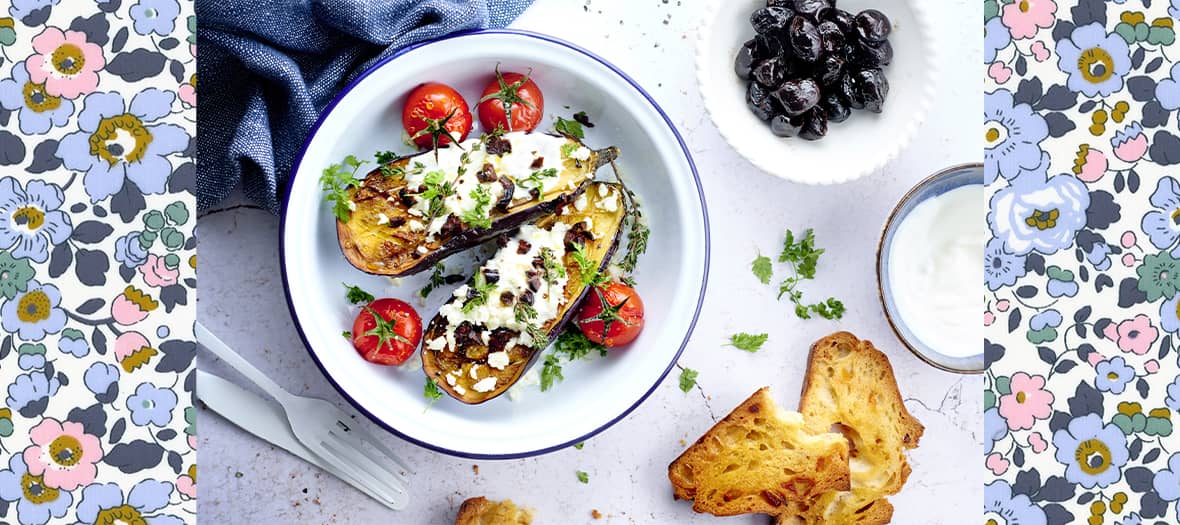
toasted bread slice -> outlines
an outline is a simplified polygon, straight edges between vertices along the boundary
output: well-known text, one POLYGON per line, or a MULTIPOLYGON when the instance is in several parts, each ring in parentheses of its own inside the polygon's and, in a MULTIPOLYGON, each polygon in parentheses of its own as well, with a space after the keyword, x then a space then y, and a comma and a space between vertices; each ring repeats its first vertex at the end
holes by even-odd
POLYGON ((806 426, 800 414, 780 410, 765 387, 756 392, 700 438, 669 466, 669 477, 677 499, 693 500, 693 510, 720 516, 753 513, 780 514, 790 502, 810 502, 820 494, 849 489, 848 442, 839 434, 831 433, 824 429, 813 431, 806 426))
POLYGON ((454 525, 531 525, 534 512, 530 509, 517 507, 510 499, 499 502, 492 501, 481 496, 467 499, 462 503, 454 525))
POLYGON ((882 498, 900 491, 911 471, 904 451, 916 448, 925 428, 906 410, 888 357, 867 341, 858 340, 852 333, 839 332, 819 340, 812 346, 800 406, 807 425, 813 431, 840 430, 850 441, 851 491, 825 494, 809 508, 795 506, 779 520, 780 524, 792 523, 785 519, 793 515, 808 524, 841 523, 864 525, 878 525, 891 522, 892 506, 882 498))

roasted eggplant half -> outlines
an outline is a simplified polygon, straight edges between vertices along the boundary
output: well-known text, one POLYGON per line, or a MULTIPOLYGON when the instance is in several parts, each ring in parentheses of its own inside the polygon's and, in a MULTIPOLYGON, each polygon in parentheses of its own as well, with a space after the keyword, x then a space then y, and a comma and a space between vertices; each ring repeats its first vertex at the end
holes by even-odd
POLYGON ((366 174, 362 182, 348 190, 350 210, 348 221, 337 220, 338 241, 347 260, 361 271, 376 274, 402 277, 428 269, 437 261, 554 211, 564 203, 573 201, 585 188, 598 168, 619 156, 616 147, 593 151, 573 137, 518 132, 490 135, 409 157, 393 160, 366 174))
POLYGON ((596 278, 603 275, 619 242, 626 212, 622 187, 614 183, 593 182, 575 199, 532 224, 522 225, 514 235, 504 234, 498 241, 499 249, 442 307, 426 329, 422 352, 423 370, 447 393, 463 403, 478 404, 499 396, 515 383, 575 314, 596 278))

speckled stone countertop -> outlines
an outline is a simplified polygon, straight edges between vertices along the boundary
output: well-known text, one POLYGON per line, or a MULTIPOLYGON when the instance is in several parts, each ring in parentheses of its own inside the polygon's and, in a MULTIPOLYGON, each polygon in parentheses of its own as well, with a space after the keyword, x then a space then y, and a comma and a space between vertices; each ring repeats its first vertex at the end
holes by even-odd
MULTIPOLYGON (((465 497, 512 498, 537 509, 537 524, 769 523, 763 516, 721 519, 694 514, 687 503, 673 501, 665 468, 684 448, 759 386, 770 384, 783 407, 796 404, 809 343, 841 328, 873 341, 891 357, 908 409, 927 426, 920 448, 910 454, 913 472, 903 492, 891 499, 896 508, 894 523, 917 525, 967 522, 964 513, 976 514, 983 496, 978 460, 982 430, 980 378, 937 372, 908 353, 889 330, 878 303, 874 272, 876 241, 889 210, 913 183, 942 167, 980 159, 978 124, 982 108, 978 1, 960 0, 927 2, 946 45, 941 88, 932 111, 909 149, 880 173, 837 187, 804 187, 767 176, 736 155, 724 142, 701 107, 693 72, 693 44, 703 2, 699 0, 538 0, 513 26, 556 34, 604 56, 639 81, 668 112, 690 146, 705 188, 713 233, 712 266, 701 320, 679 363, 700 371, 697 388, 685 395, 672 374, 639 409, 583 446, 520 461, 478 462, 439 455, 382 433, 386 443, 416 468, 411 505, 403 512, 391 512, 338 480, 253 437, 206 410, 199 413, 200 521, 210 523, 450 524, 465 497), (808 285, 843 300, 848 309, 842 321, 797 320, 787 303, 775 300, 775 291, 752 278, 748 269, 757 249, 773 254, 781 245, 783 229, 812 227, 827 253, 816 280, 808 285), (771 339, 754 355, 721 346, 731 333, 768 331, 771 339), (589 484, 578 482, 577 470, 589 473, 589 484)), ((323 377, 300 344, 284 300, 278 262, 278 219, 259 209, 231 202, 200 217, 199 317, 212 330, 290 390, 347 405, 323 377)), ((233 378, 221 363, 201 356, 200 367, 233 378)))

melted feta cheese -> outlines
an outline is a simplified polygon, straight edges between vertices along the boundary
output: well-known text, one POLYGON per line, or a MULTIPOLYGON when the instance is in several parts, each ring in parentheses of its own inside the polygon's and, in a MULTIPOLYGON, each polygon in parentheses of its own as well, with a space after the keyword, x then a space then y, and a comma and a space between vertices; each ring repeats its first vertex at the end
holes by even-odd
POLYGON ((590 149, 584 146, 580 146, 571 153, 570 157, 577 160, 581 161, 585 161, 589 159, 591 153, 590 149))
POLYGON ((513 385, 509 389, 507 393, 510 399, 515 402, 521 398, 525 389, 531 386, 535 386, 540 384, 539 367, 534 366, 521 376, 519 380, 513 385))
POLYGON ((446 347, 447 341, 445 337, 437 337, 427 341, 426 344, 426 348, 436 351, 441 350, 446 347))
POLYGON ((503 370, 510 362, 509 356, 506 351, 492 352, 488 355, 487 360, 488 365, 493 368, 499 370, 503 370))
POLYGON ((588 201, 586 194, 583 191, 574 202, 574 208, 578 211, 582 211, 586 208, 588 201))
POLYGON ((478 373, 480 366, 478 363, 471 366, 469 370, 469 375, 471 379, 476 380, 480 377, 478 373))
POLYGON ((473 389, 478 392, 484 393, 492 391, 495 387, 497 382, 496 378, 494 376, 490 376, 479 381, 472 385, 473 389))
POLYGON ((386 214, 382 213, 378 213, 377 224, 378 225, 383 225, 389 223, 389 218, 386 214))

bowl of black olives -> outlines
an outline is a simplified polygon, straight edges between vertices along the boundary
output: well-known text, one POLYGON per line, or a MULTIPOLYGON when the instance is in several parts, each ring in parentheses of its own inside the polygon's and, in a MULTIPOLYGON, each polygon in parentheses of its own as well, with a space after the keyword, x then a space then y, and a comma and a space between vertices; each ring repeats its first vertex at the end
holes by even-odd
POLYGON ((712 0, 697 42, 696 68, 705 108, 727 142, 759 168, 785 179, 808 184, 831 184, 853 180, 878 170, 905 147, 926 115, 935 90, 938 47, 931 40, 931 26, 923 4, 932 0, 712 0))

